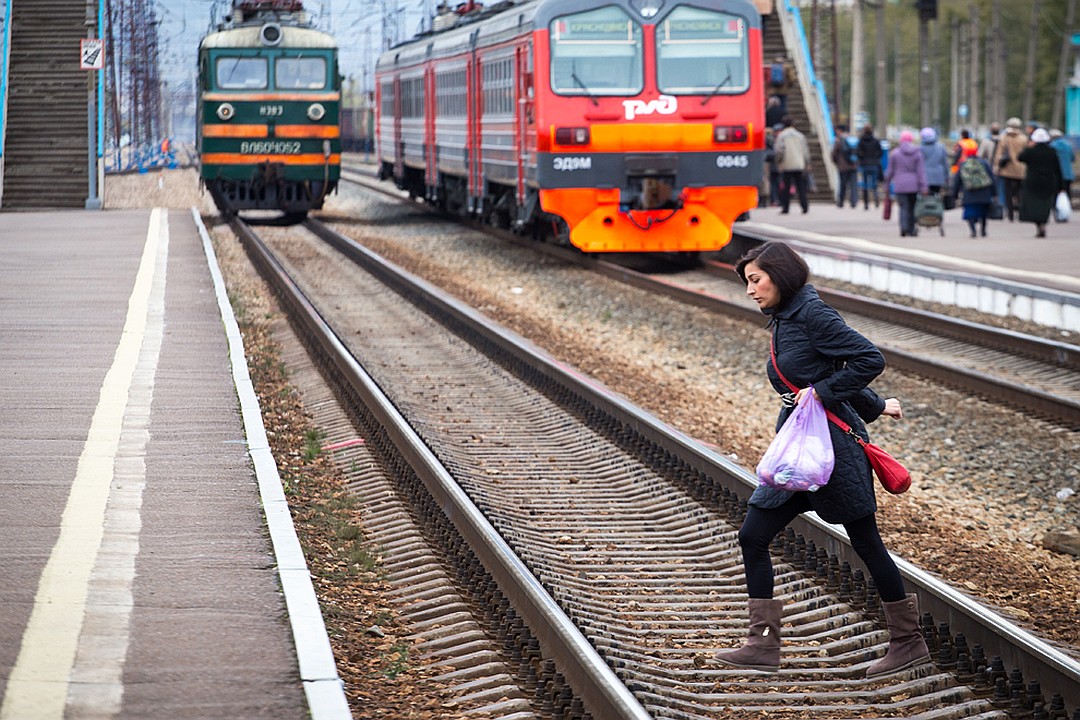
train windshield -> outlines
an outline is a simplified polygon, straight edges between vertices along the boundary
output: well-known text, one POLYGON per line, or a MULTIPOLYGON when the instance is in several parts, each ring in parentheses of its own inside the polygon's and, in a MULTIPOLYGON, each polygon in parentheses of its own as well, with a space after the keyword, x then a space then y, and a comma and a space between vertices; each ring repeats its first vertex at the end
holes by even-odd
POLYGON ((672 11, 656 29, 657 59, 657 82, 661 92, 672 94, 739 94, 749 89, 749 57, 746 22, 738 16, 686 6, 682 6, 672 11))
POLYGON ((550 26, 551 62, 551 87, 556 94, 595 96, 637 94, 643 89, 642 28, 618 7, 610 6, 591 11, 562 16, 554 19, 550 26))
POLYGON ((219 57, 216 62, 216 79, 217 87, 223 89, 266 89, 268 85, 268 68, 266 59, 257 57, 219 57))
POLYGON ((275 86, 279 89, 322 89, 326 87, 327 69, 325 57, 283 57, 277 59, 275 63, 275 86))

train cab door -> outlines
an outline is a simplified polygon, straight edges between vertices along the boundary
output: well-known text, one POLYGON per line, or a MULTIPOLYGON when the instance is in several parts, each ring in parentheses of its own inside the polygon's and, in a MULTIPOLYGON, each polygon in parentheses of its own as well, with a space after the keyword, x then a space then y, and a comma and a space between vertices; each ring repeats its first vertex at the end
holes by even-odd
POLYGON ((437 108, 435 83, 436 79, 434 66, 428 63, 424 75, 424 110, 425 114, 424 145, 425 183, 427 187, 427 197, 431 198, 434 194, 437 183, 437 156, 436 117, 437 108))
POLYGON ((479 29, 471 34, 470 44, 471 48, 468 75, 468 100, 470 121, 467 129, 469 150, 468 161, 468 209, 470 213, 480 212, 483 194, 482 171, 483 166, 482 143, 483 104, 482 77, 480 62, 481 59, 476 47, 478 39, 479 29))
POLYGON ((530 138, 535 136, 534 94, 531 49, 531 44, 526 43, 517 46, 515 59, 516 117, 514 135, 514 142, 517 149, 516 196, 516 203, 519 208, 524 207, 526 198, 526 169, 529 159, 530 138))

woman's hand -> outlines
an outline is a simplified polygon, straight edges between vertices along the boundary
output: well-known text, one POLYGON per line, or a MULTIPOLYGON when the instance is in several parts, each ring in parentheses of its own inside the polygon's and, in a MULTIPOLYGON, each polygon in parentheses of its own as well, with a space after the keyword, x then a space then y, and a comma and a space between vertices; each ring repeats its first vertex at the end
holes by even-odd
POLYGON ((889 398, 885 400, 885 407, 882 414, 892 417, 896 419, 901 419, 903 416, 901 404, 897 398, 889 398))
POLYGON ((820 400, 820 397, 815 389, 809 387, 801 389, 796 393, 795 400, 796 405, 801 404, 803 398, 807 392, 813 390, 814 398, 820 400))

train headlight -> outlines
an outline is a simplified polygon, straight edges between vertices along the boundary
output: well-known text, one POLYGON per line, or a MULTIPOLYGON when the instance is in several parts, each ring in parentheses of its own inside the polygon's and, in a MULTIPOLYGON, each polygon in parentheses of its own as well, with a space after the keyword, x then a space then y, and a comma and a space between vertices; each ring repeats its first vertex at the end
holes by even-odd
POLYGON ((663 0, 631 0, 630 5, 636 9, 643 18, 648 19, 654 17, 663 6, 663 0))
POLYGON ((217 110, 217 115, 222 121, 227 121, 233 118, 235 114, 235 108, 229 103, 222 103, 217 110))
POLYGON ((282 41, 282 30, 280 26, 274 23, 268 23, 260 28, 260 39, 263 44, 267 46, 276 46, 282 41))
POLYGON ((587 145, 590 141, 590 132, 588 127, 562 127, 555 130, 555 143, 562 145, 587 145))
POLYGON ((748 137, 748 133, 746 127, 742 126, 714 126, 714 141, 718 143, 743 143, 747 141, 748 137))
POLYGON ((307 109, 307 116, 313 121, 318 121, 325 117, 326 111, 323 105, 319 103, 314 103, 307 109))

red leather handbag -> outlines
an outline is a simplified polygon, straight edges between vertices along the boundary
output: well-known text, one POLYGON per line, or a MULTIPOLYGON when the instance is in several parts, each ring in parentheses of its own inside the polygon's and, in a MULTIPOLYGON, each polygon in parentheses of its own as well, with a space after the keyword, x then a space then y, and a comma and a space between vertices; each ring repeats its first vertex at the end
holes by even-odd
MULTIPOLYGON (((830 421, 856 441, 862 448, 866 454, 870 464, 884 489, 891 494, 901 494, 907 491, 911 485, 911 479, 910 472, 898 461, 886 451, 878 446, 864 440, 845 422, 829 410, 825 410, 826 415, 830 421)), ((770 353, 773 366, 780 378, 795 394, 799 389, 789 381, 781 372, 776 362, 775 350, 770 339, 770 353)))
POLYGON ((865 441, 852 430, 850 426, 827 409, 826 414, 830 421, 853 438, 863 448, 874 471, 885 490, 892 494, 901 494, 907 491, 911 485, 911 477, 909 471, 886 451, 878 446, 865 441))

